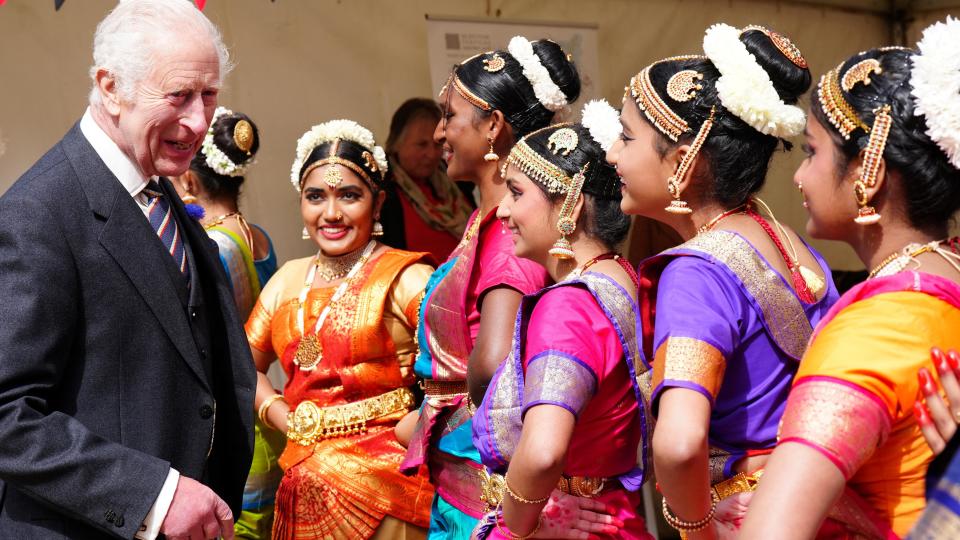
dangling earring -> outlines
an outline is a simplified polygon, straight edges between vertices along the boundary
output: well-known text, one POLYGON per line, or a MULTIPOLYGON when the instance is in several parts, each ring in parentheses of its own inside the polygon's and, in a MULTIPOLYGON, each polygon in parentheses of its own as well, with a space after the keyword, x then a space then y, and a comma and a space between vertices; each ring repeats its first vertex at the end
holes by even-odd
POLYGON ((866 192, 866 186, 864 182, 858 179, 854 185, 854 192, 859 207, 857 217, 853 220, 859 225, 869 225, 877 223, 881 219, 881 215, 876 212, 875 208, 869 205, 869 199, 866 192))
POLYGON ((853 220, 860 225, 871 225, 880 221, 881 215, 870 205, 866 189, 875 186, 883 153, 891 125, 891 119, 889 113, 891 109, 889 105, 884 105, 874 110, 875 115, 864 157, 860 176, 854 185, 855 196, 859 207, 857 217, 853 220))
POLYGON ((669 213, 681 215, 691 214, 692 210, 688 205, 686 201, 680 199, 680 182, 685 179, 696 157, 712 127, 714 116, 714 108, 711 108, 710 116, 705 120, 695 138, 691 144, 690 149, 683 157, 674 175, 669 178, 667 187, 670 194, 673 199, 669 205, 663 209, 669 213))
POLYGON ((576 223, 572 217, 575 206, 580 194, 585 178, 585 174, 590 163, 586 163, 583 167, 577 174, 573 176, 571 185, 563 203, 556 226, 561 236, 555 243, 548 252, 552 256, 561 260, 566 260, 574 258, 574 253, 572 245, 566 237, 572 235, 576 229, 576 223))
POLYGON ((487 138, 489 146, 488 153, 483 156, 484 161, 490 162, 494 162, 499 161, 500 157, 495 151, 493 147, 493 138, 489 136, 487 138))
POLYGON ((302 234, 301 238, 304 240, 310 239, 311 237, 306 226, 304 226, 302 230, 302 234))
POLYGON ((187 190, 181 199, 184 204, 196 204, 198 200, 197 197, 188 191, 187 190))
POLYGON ((379 221, 375 221, 372 227, 371 236, 376 237, 381 237, 384 233, 384 229, 382 225, 379 221))
POLYGON ((680 190, 679 183, 675 174, 668 179, 668 191, 673 199, 668 206, 663 209, 666 211, 675 214, 688 214, 692 213, 692 209, 688 205, 686 201, 680 199, 680 190))

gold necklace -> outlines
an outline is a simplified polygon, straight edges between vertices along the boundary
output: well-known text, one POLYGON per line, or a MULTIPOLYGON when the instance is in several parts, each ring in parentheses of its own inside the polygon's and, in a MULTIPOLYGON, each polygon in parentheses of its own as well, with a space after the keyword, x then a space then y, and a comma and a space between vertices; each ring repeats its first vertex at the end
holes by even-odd
POLYGON ((937 248, 941 241, 937 240, 926 244, 910 243, 900 250, 896 251, 888 256, 869 273, 867 279, 871 279, 877 277, 892 275, 904 270, 908 264, 921 254, 926 252, 933 251, 937 248))
POLYGON ((253 240, 253 235, 248 223, 240 211, 236 211, 213 218, 203 226, 205 230, 208 230, 223 223, 226 219, 235 218, 248 248, 249 248, 252 253, 254 249, 253 240))
POLYGON ((346 275, 346 279, 340 284, 318 317, 312 333, 305 333, 304 321, 305 317, 304 308, 307 296, 312 287, 314 275, 318 268, 316 264, 308 271, 304 285, 298 297, 297 324, 301 339, 295 352, 294 362, 301 370, 312 371, 321 362, 323 350, 320 335, 324 323, 332 308, 342 297, 351 281, 369 259, 376 247, 376 242, 371 239, 363 250, 358 250, 360 254, 346 275))
POLYGON ((343 255, 333 257, 324 255, 322 251, 318 251, 315 261, 316 270, 322 279, 328 282, 336 281, 345 277, 359 260, 363 257, 364 249, 359 249, 343 255))
POLYGON ((732 209, 725 211, 717 215, 704 225, 697 228, 697 235, 702 234, 711 230, 721 221, 729 216, 743 212, 747 205, 747 202, 741 205, 732 209))

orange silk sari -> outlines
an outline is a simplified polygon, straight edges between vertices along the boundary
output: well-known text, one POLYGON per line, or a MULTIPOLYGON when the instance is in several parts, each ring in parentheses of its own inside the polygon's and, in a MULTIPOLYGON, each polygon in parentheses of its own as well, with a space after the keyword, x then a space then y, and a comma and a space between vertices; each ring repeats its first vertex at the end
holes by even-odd
MULTIPOLYGON (((285 265, 266 286, 246 326, 252 347, 277 353, 289 379, 283 393, 292 410, 303 400, 311 400, 321 407, 346 404, 373 397, 414 384, 412 365, 415 349, 413 335, 423 289, 432 269, 427 264, 418 264, 424 254, 390 250, 367 263, 331 310, 321 331, 323 358, 314 371, 303 371, 292 362, 301 336, 297 328, 297 297, 312 258, 297 260, 285 265)), ((289 441, 279 463, 285 471, 277 496, 274 538, 331 538, 342 539, 371 538, 386 515, 426 528, 434 491, 425 473, 407 477, 397 470, 406 450, 396 440, 393 428, 407 411, 399 411, 369 421, 364 433, 321 439, 306 446, 289 441)), ((332 288, 311 289, 305 302, 304 327, 311 333, 317 318, 334 293, 332 288)))

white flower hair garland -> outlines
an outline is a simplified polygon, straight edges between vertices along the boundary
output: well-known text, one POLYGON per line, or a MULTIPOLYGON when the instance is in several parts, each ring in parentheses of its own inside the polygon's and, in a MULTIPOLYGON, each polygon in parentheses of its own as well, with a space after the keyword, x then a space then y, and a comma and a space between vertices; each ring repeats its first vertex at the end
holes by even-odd
POLYGON ((618 112, 604 100, 591 100, 583 107, 581 124, 587 128, 590 135, 601 147, 606 153, 621 135, 622 129, 618 112))
POLYGON ((299 175, 305 160, 316 147, 335 140, 348 140, 358 144, 370 150, 382 174, 386 174, 388 167, 387 157, 382 147, 376 145, 373 135, 369 130, 352 120, 339 119, 326 122, 314 126, 298 139, 295 160, 291 169, 291 181, 295 188, 300 192, 300 180, 299 175))
POLYGON ((557 84, 552 80, 548 71, 542 64, 539 58, 535 53, 530 41, 521 36, 514 36, 508 44, 508 51, 520 64, 524 75, 532 85, 536 98, 545 108, 552 112, 558 112, 568 105, 567 98, 557 84))
POLYGON ((799 107, 785 104, 780 98, 768 74, 739 39, 740 30, 720 22, 707 29, 703 42, 704 52, 721 74, 715 85, 722 105, 732 113, 760 132, 780 138, 792 137, 802 133, 805 125, 805 114, 799 107))
POLYGON ((944 22, 937 22, 925 29, 921 39, 916 46, 921 54, 913 56, 910 81, 915 105, 914 114, 925 116, 926 133, 946 154, 950 163, 956 168, 960 169, 960 37, 960 20, 948 16, 944 22))
POLYGON ((204 155, 206 164, 215 172, 221 175, 233 177, 245 176, 246 168, 255 162, 255 160, 249 160, 243 163, 237 164, 232 161, 215 143, 214 138, 214 126, 218 119, 226 115, 232 115, 233 111, 219 105, 216 109, 205 136, 201 145, 201 151, 204 155))

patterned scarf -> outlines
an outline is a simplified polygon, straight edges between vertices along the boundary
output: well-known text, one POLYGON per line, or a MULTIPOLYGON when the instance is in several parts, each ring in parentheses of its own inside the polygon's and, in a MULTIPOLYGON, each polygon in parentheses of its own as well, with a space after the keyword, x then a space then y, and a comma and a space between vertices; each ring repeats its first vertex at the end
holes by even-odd
POLYGON ((416 212, 425 223, 433 229, 445 231, 455 238, 461 238, 473 209, 454 181, 449 178, 444 172, 438 169, 431 176, 428 181, 440 200, 436 203, 430 201, 419 185, 402 169, 397 161, 390 157, 390 170, 398 186, 407 196, 416 212))

